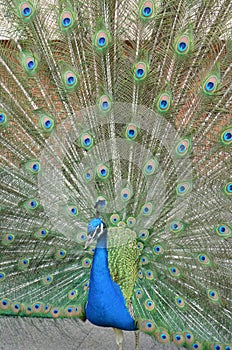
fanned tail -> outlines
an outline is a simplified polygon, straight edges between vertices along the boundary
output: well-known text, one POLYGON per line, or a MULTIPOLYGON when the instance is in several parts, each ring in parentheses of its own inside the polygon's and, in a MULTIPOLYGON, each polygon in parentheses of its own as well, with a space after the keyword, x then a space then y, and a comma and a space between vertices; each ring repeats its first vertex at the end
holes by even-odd
POLYGON ((232 124, 231 119, 231 18, 232 0, 194 1, 147 1, 58 1, 54 4, 37 1, 6 1, 3 5, 4 20, 7 24, 7 40, 1 41, 0 76, 1 187, 0 286, 0 314, 40 317, 85 317, 85 306, 88 296, 89 274, 94 248, 84 249, 87 236, 87 224, 95 215, 95 203, 102 200, 102 216, 112 235, 109 244, 109 264, 113 278, 121 287, 128 305, 132 301, 134 315, 140 329, 153 336, 162 343, 172 341, 176 344, 196 349, 231 350, 231 343, 231 192, 232 188, 231 167, 232 124))

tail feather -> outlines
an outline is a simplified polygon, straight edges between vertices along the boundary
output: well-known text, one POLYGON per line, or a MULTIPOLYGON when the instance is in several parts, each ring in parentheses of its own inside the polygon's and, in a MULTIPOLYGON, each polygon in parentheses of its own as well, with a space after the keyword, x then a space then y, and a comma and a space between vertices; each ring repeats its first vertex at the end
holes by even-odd
POLYGON ((102 201, 101 215, 113 234, 108 248, 110 270, 114 280, 120 285, 128 305, 132 303, 134 316, 141 330, 156 337, 162 344, 172 341, 176 344, 201 349, 230 349, 231 319, 231 278, 230 274, 231 236, 231 99, 231 0, 129 1, 59 1, 53 4, 36 1, 6 1, 2 5, 8 40, 1 41, 0 76, 1 187, 0 220, 0 314, 40 317, 85 317, 85 307, 88 297, 88 284, 94 247, 85 250, 88 221, 95 216, 95 202, 102 201))

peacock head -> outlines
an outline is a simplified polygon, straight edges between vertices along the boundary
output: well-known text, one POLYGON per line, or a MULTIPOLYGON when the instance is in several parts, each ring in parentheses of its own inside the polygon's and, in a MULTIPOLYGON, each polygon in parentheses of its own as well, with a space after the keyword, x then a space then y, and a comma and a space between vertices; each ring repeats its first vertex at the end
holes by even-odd
POLYGON ((100 217, 98 217, 91 220, 88 225, 88 235, 87 240, 85 246, 86 249, 94 240, 98 240, 102 235, 106 233, 106 225, 102 220, 100 217))

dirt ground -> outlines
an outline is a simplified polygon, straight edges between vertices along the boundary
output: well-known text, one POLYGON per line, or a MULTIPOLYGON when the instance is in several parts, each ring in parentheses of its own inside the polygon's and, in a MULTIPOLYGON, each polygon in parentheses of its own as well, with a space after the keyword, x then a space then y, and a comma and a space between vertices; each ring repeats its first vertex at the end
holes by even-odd
MULTIPOLYGON (((49 319, 29 319, 0 317, 0 350, 92 350, 117 350, 117 346, 115 342, 113 331, 111 328, 104 328, 96 327, 87 322, 84 323, 79 321, 69 320, 60 320, 56 321, 49 319)), ((177 348, 171 345, 163 347, 161 344, 154 342, 150 336, 141 333, 140 338, 140 350, 158 350, 163 349, 170 350, 174 350, 177 348)), ((134 332, 124 332, 124 346, 123 350, 134 350, 134 332)))

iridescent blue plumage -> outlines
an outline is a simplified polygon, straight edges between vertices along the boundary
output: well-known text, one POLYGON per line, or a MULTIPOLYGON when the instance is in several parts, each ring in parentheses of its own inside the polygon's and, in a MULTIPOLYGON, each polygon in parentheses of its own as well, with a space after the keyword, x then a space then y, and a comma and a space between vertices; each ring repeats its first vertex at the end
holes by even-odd
POLYGON ((112 280, 108 264, 107 239, 107 229, 103 227, 104 224, 99 217, 89 222, 88 229, 89 233, 94 233, 94 228, 100 231, 100 225, 102 224, 102 230, 98 239, 94 255, 90 277, 90 283, 88 297, 88 301, 86 307, 86 316, 89 321, 96 325, 106 327, 112 327, 127 330, 137 330, 135 323, 127 309, 125 300, 119 285, 112 280))

